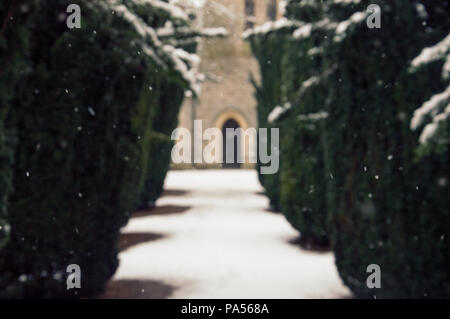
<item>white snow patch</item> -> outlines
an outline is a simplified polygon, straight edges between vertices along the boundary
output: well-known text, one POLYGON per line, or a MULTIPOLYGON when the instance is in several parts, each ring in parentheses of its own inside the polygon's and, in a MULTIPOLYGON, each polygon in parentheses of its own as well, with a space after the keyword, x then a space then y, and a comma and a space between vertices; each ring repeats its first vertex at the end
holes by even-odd
POLYGON ((209 28, 203 29, 200 31, 202 36, 211 37, 223 37, 228 35, 229 34, 227 30, 225 28, 221 27, 217 28, 209 28))
POLYGON ((351 297, 351 293, 342 283, 334 263, 334 257, 331 252, 321 253, 306 251, 288 242, 298 237, 298 232, 292 228, 283 215, 265 211, 269 204, 265 196, 257 193, 263 191, 258 181, 256 170, 194 170, 190 171, 169 171, 165 185, 166 190, 186 191, 185 196, 169 195, 161 197, 156 206, 187 206, 185 213, 166 215, 150 215, 146 217, 132 218, 123 233, 153 233, 165 235, 161 240, 140 243, 120 253, 120 264, 113 280, 157 280, 176 287, 170 298, 194 299, 199 298, 239 298, 261 299, 266 298, 342 298, 351 297))
MULTIPOLYGON (((191 54, 173 45, 165 44, 160 40, 156 31, 148 25, 138 16, 132 12, 123 4, 115 0, 107 0, 100 3, 106 10, 116 12, 126 21, 131 25, 142 38, 141 44, 143 52, 157 63, 167 68, 167 63, 173 66, 180 75, 189 85, 190 89, 199 94, 200 88, 198 78, 198 65, 199 59, 195 54, 191 54)), ((149 4, 157 8, 162 9, 169 13, 172 18, 187 20, 188 17, 184 10, 174 4, 156 0, 134 0, 138 4, 149 4)), ((174 28, 172 22, 168 21, 162 29, 161 34, 167 33, 174 28)))
POLYGON ((283 17, 278 20, 274 21, 269 21, 259 26, 254 27, 256 28, 246 30, 242 35, 243 38, 246 39, 254 35, 260 35, 279 30, 289 28, 299 27, 302 23, 298 21, 288 19, 283 17))
POLYGON ((422 51, 411 63, 412 68, 416 68, 434 61, 439 60, 446 58, 450 51, 450 33, 444 39, 435 45, 424 49, 422 51))
POLYGON ((173 37, 183 35, 185 38, 186 36, 193 37, 224 37, 228 35, 228 31, 224 28, 220 27, 221 28, 212 28, 198 29, 190 27, 174 27, 172 21, 167 21, 163 27, 156 30, 156 33, 160 38, 165 37, 173 37))
POLYGON ((293 32, 293 37, 297 39, 303 39, 308 38, 311 34, 313 32, 317 30, 333 30, 337 27, 338 23, 332 22, 329 18, 325 18, 315 23, 309 23, 305 24, 298 28, 293 32))
POLYGON ((425 19, 429 18, 428 17, 428 14, 424 5, 420 3, 417 3, 416 5, 416 9, 420 18, 425 19))
POLYGON ((332 3, 335 4, 340 4, 344 5, 353 4, 358 4, 362 1, 360 0, 332 0, 332 3))
POLYGON ((308 50, 308 55, 311 56, 317 55, 323 53, 323 48, 321 47, 314 47, 308 50))
POLYGON ((134 0, 135 3, 140 4, 149 4, 154 7, 164 11, 169 14, 172 18, 185 20, 185 21, 189 20, 189 18, 185 11, 174 3, 173 1, 169 2, 165 2, 158 0, 134 0))
MULTIPOLYGON (((446 121, 450 118, 450 86, 443 92, 433 96, 414 112, 414 116, 411 120, 410 125, 411 129, 415 130, 421 126, 431 116, 431 122, 424 127, 419 139, 421 144, 426 144, 436 136, 440 123, 446 121)), ((450 33, 441 41, 435 45, 424 49, 422 51, 411 63, 410 72, 414 72, 419 67, 432 62, 440 60, 445 60, 442 71, 442 77, 444 80, 448 80, 450 76, 450 33)))
POLYGON ((286 14, 286 10, 288 3, 288 1, 284 0, 280 0, 279 5, 279 10, 281 15, 284 16, 286 14))
POLYGON ((421 144, 426 144, 431 140, 436 137, 437 132, 440 124, 450 119, 450 104, 448 104, 443 113, 441 113, 434 117, 432 122, 426 125, 423 130, 420 136, 419 140, 421 144))
POLYGON ((419 108, 415 110, 414 115, 411 121, 411 126, 410 124, 412 130, 416 130, 420 126, 422 125, 428 116, 434 117, 434 116, 438 115, 449 102, 450 100, 450 85, 444 92, 435 95, 431 97, 431 99, 426 102, 419 108))
POLYGON ((282 106, 276 106, 269 114, 267 119, 268 123, 273 123, 278 120, 281 116, 291 108, 291 104, 290 103, 286 103, 282 106))
POLYGON ((316 112, 318 113, 302 114, 297 117, 298 120, 303 121, 316 121, 328 118, 329 114, 328 112, 316 112))
POLYGON ((338 42, 343 40, 347 35, 349 30, 350 29, 355 26, 360 24, 367 18, 368 14, 367 12, 355 12, 350 18, 339 23, 336 28, 336 33, 334 39, 334 41, 338 42))
POLYGON ((169 1, 171 4, 185 6, 190 6, 196 8, 200 8, 204 6, 206 2, 206 0, 171 0, 169 1))
POLYGON ((294 31, 293 36, 293 37, 297 39, 301 39, 308 38, 311 34, 312 28, 313 30, 313 26, 311 23, 307 23, 309 24, 306 24, 294 31))
POLYGON ((446 57, 446 60, 443 67, 442 73, 442 77, 444 80, 448 80, 450 76, 450 55, 449 53, 446 57))

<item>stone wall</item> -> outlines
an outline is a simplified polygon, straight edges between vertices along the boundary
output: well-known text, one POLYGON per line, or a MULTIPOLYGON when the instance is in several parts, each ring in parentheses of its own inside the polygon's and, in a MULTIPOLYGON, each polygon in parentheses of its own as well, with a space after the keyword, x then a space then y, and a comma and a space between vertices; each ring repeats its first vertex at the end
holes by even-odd
MULTIPOLYGON (((252 73, 257 80, 259 71, 256 61, 252 56, 249 45, 242 38, 242 34, 245 29, 247 21, 252 21, 256 26, 269 20, 268 13, 268 4, 273 0, 254 0, 254 17, 246 17, 245 0, 219 0, 207 1, 199 12, 198 21, 204 27, 225 27, 229 34, 227 38, 221 39, 206 39, 201 41, 200 52, 201 61, 200 70, 208 79, 203 83, 200 97, 197 101, 187 98, 180 113, 179 122, 179 127, 184 127, 192 131, 194 119, 203 121, 203 129, 214 127, 221 129, 226 119, 234 119, 243 129, 252 128, 257 128, 256 111, 256 102, 254 96, 254 90, 248 79, 252 73)), ((246 151, 246 163, 251 155, 246 151)), ((247 163, 244 167, 252 167, 253 165, 247 163)), ((279 10, 277 10, 277 19, 279 16, 279 10)), ((201 167, 206 165, 195 165, 201 167)))

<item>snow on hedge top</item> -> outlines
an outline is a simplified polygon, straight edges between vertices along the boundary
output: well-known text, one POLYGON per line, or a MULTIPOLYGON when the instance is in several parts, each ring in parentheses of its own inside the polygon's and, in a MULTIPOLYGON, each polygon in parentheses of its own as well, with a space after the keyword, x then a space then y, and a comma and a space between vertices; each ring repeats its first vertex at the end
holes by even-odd
POLYGON ((322 29, 325 30, 333 30, 337 28, 338 24, 334 22, 332 22, 329 18, 325 18, 317 22, 304 24, 293 32, 293 37, 297 39, 304 39, 309 37, 313 31, 322 29))
POLYGON ((324 51, 323 47, 312 47, 312 48, 308 50, 307 54, 309 55, 307 56, 313 56, 318 55, 323 53, 324 51))
MULTIPOLYGON (((136 14, 131 11, 127 6, 116 0, 107 0, 100 3, 103 8, 110 11, 115 12, 131 25, 134 29, 142 38, 141 46, 144 53, 157 63, 166 68, 173 67, 188 84, 191 90, 198 93, 200 89, 198 75, 198 69, 199 59, 197 55, 189 53, 184 50, 173 45, 163 43, 158 37, 157 32, 136 14)), ((156 0, 133 0, 137 4, 149 4, 159 9, 162 9, 169 13, 172 18, 179 19, 185 19, 187 16, 182 9, 172 4, 156 0)))
POLYGON ((299 3, 295 3, 296 6, 301 8, 308 7, 317 7, 323 4, 319 1, 315 0, 303 0, 299 3))
POLYGON ((272 124, 273 123, 276 121, 291 108, 291 104, 290 103, 286 103, 282 106, 277 106, 272 110, 268 116, 267 121, 272 124))
POLYGON ((284 16, 286 14, 286 10, 288 3, 288 1, 286 0, 280 0, 279 5, 279 10, 281 15, 284 16))
POLYGON ((186 21, 190 20, 187 14, 183 9, 176 5, 175 5, 173 1, 168 2, 164 2, 159 0, 134 0, 133 2, 140 5, 149 4, 154 7, 163 10, 167 13, 168 13, 170 17, 177 19, 181 19, 186 21))
POLYGON ((216 28, 211 28, 203 29, 200 31, 202 36, 209 37, 221 37, 226 36, 228 35, 228 31, 224 28, 223 27, 220 27, 216 28))
POLYGON ((269 21, 263 24, 252 29, 249 29, 245 31, 242 35, 243 38, 246 39, 254 35, 261 35, 280 30, 282 29, 298 27, 302 25, 302 23, 298 21, 288 19, 283 17, 275 21, 269 21))
POLYGON ((368 12, 361 12, 356 12, 346 20, 339 22, 332 22, 329 18, 325 18, 317 22, 304 24, 293 32, 293 37, 297 39, 305 39, 311 36, 311 32, 318 30, 330 31, 334 32, 334 41, 339 42, 343 40, 348 34, 350 30, 363 22, 368 16, 368 12))
POLYGON ((450 71, 450 63, 449 59, 450 51, 450 33, 444 39, 435 45, 424 49, 422 51, 411 63, 411 71, 412 71, 419 67, 424 65, 435 61, 440 60, 446 59, 443 70, 443 78, 448 78, 450 71))
POLYGON ((170 3, 176 5, 188 6, 192 7, 197 8, 203 7, 206 1, 207 0, 169 0, 170 3))
POLYGON ((303 114, 300 115, 296 118, 300 121, 317 121, 328 118, 329 114, 328 112, 322 111, 320 112, 315 113, 303 114))
POLYGON ((358 4, 362 1, 360 0, 333 0, 335 1, 331 1, 335 4, 341 4, 345 5, 354 4, 358 4))
POLYGON ((418 109, 414 113, 414 115, 411 121, 411 129, 415 130, 424 123, 427 118, 431 117, 431 122, 426 125, 422 131, 419 140, 421 144, 425 144, 437 136, 438 128, 441 123, 450 119, 450 86, 448 86, 446 90, 439 94, 434 95, 431 99, 426 102, 418 109))
POLYGON ((164 27, 156 29, 156 33, 158 37, 186 36, 193 37, 199 36, 206 37, 224 37, 228 35, 228 31, 224 28, 220 27, 221 28, 212 28, 200 29, 189 27, 175 27, 171 21, 166 21, 164 27))
POLYGON ((350 18, 339 23, 336 28, 335 34, 334 41, 339 41, 343 40, 346 36, 348 32, 348 30, 355 26, 360 24, 364 21, 365 21, 368 16, 368 12, 355 12, 350 18))
MULTIPOLYGON (((335 34, 334 41, 338 42, 343 40, 351 29, 360 24, 368 17, 369 12, 358 11, 356 12, 346 20, 339 22, 332 21, 328 18, 325 18, 317 22, 307 23, 300 21, 283 17, 276 21, 271 21, 267 22, 262 25, 246 30, 243 34, 243 38, 246 39, 254 35, 265 34, 283 29, 288 29, 296 27, 295 31, 293 33, 293 37, 297 39, 304 39, 309 37, 313 31, 317 30, 334 31, 335 34)), ((333 0, 330 4, 347 5, 352 5, 359 4, 361 0, 333 0)), ((318 5, 318 0, 305 0, 295 5, 302 7, 318 5)), ((280 7, 283 7, 283 11, 285 14, 285 7, 289 5, 288 1, 280 1, 280 7)))
POLYGON ((429 15, 428 14, 424 5, 420 3, 419 3, 417 4, 416 5, 416 9, 419 15, 419 17, 423 19, 427 19, 429 15))
MULTIPOLYGON (((314 86, 320 85, 325 78, 329 77, 336 69, 335 65, 331 68, 326 70, 320 74, 315 76, 312 76, 304 81, 302 83, 298 92, 292 101, 299 101, 308 89, 314 86)), ((288 102, 281 106, 276 106, 269 114, 267 119, 268 123, 273 123, 279 120, 281 116, 291 109, 292 103, 288 102)))
POLYGON ((445 63, 443 67, 442 76, 445 79, 449 79, 450 75, 450 55, 449 53, 446 57, 446 59, 445 63))
POLYGON ((450 86, 448 86, 446 90, 439 94, 434 95, 431 99, 426 102, 419 108, 415 110, 414 115, 411 121, 411 129, 414 130, 421 126, 426 120, 428 116, 434 117, 440 113, 447 105, 450 101, 450 86))
MULTIPOLYGON (((421 144, 426 144, 437 136, 438 129, 440 124, 450 119, 450 85, 444 92, 434 95, 420 107, 415 111, 410 123, 411 130, 415 130, 422 126, 427 120, 431 120, 423 129, 419 139, 421 144)), ((450 76, 450 33, 444 39, 433 46, 423 49, 421 53, 412 61, 410 71, 414 71, 421 66, 440 60, 445 60, 442 73, 443 80, 448 80, 450 76)))

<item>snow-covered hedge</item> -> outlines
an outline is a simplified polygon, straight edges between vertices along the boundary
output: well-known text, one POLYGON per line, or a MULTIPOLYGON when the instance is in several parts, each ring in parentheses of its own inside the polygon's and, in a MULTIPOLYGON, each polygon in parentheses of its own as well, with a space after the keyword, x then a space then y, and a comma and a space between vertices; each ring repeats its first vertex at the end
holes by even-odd
MULTIPOLYGON (((169 85, 176 88, 177 95, 184 96, 184 90, 198 91, 198 58, 195 53, 199 31, 192 28, 192 39, 186 33, 191 23, 185 11, 165 1, 143 0, 104 1, 78 0, 82 10, 82 28, 70 30, 66 27, 66 8, 72 1, 52 1, 34 0, 18 7, 0 6, 0 18, 13 11, 14 17, 0 36, 3 72, 10 75, 17 75, 18 79, 0 77, 0 101, 6 101, 0 113, 6 127, 15 133, 17 141, 14 151, 13 180, 13 191, 9 196, 7 220, 11 230, 9 240, 0 251, 0 297, 33 297, 38 298, 91 296, 101 293, 107 280, 113 275, 118 264, 116 247, 120 228, 125 224, 138 203, 150 169, 159 170, 158 166, 148 167, 150 160, 161 156, 159 149, 153 149, 151 145, 153 131, 158 129, 154 123, 174 123, 182 99, 177 98, 169 107, 166 101, 174 97, 169 85), (81 268, 81 289, 66 290, 66 267, 71 264, 78 264, 81 268), (158 29, 167 27, 170 22, 174 28, 183 28, 182 37, 175 33, 162 39, 157 36, 158 29)), ((0 178, 5 176, 4 161, 0 161, 0 178)), ((0 138, 1 151, 4 144, 0 138)))
MULTIPOLYGON (((416 154, 419 144, 417 133, 410 129, 410 122, 419 102, 439 92, 443 85, 440 79, 440 69, 433 67, 414 77, 409 73, 410 63, 425 45, 437 38, 441 40, 449 26, 445 14, 444 4, 439 5, 421 1, 429 14, 425 19, 422 11, 417 10, 416 1, 378 1, 382 11, 382 29, 368 29, 364 19, 353 27, 339 43, 330 43, 326 64, 338 66, 327 82, 330 88, 329 116, 325 123, 326 166, 333 178, 329 179, 327 196, 329 205, 330 235, 338 269, 343 281, 359 297, 395 298, 404 297, 424 298, 429 297, 444 297, 450 295, 448 263, 450 256, 448 252, 449 200, 444 198, 449 189, 445 182, 449 177, 448 149, 439 155, 425 156, 418 160, 416 154), (381 289, 370 289, 366 282, 369 274, 365 271, 370 264, 378 264, 381 269, 381 289)), ((360 1, 360 7, 348 5, 346 16, 353 17, 369 5, 371 1, 360 1)), ((330 11, 331 20, 338 15, 330 11)))
MULTIPOLYGON (((283 67, 282 69, 283 48, 286 41, 285 39, 286 33, 292 31, 293 26, 277 29, 279 32, 252 32, 255 34, 248 33, 245 35, 251 45, 252 51, 259 63, 260 67, 260 84, 253 80, 252 82, 255 89, 255 95, 257 102, 257 110, 258 126, 261 128, 267 128, 270 133, 272 125, 271 118, 267 119, 272 111, 275 105, 281 105, 282 95, 283 67)), ((265 194, 269 197, 271 208, 275 210, 280 210, 280 189, 279 172, 274 174, 266 175, 258 173, 259 179, 265 190, 265 194)), ((258 172, 260 172, 259 167, 261 163, 257 163, 258 172)), ((268 140, 271 138, 269 133, 268 140)))
MULTIPOLYGON (((450 297, 449 245, 450 201, 448 194, 450 173, 447 106, 448 108, 448 49, 446 45, 450 28, 447 12, 448 2, 412 1, 376 1, 382 10, 381 29, 369 29, 366 23, 370 1, 337 0, 324 2, 301 0, 285 1, 286 17, 295 17, 295 24, 301 24, 289 37, 283 32, 283 43, 276 43, 275 61, 286 61, 278 68, 281 79, 274 82, 282 91, 267 113, 273 125, 279 125, 282 129, 280 162, 281 182, 281 194, 291 192, 291 198, 298 196, 302 200, 292 201, 299 209, 310 207, 304 194, 307 189, 296 182, 321 170, 311 164, 323 162, 323 173, 318 179, 327 183, 317 199, 327 203, 328 234, 335 254, 337 268, 345 284, 359 297, 450 297), (376 264, 381 267, 381 289, 370 289, 367 285, 367 265, 376 264), (323 145, 321 159, 317 157, 316 149, 307 149, 301 145, 323 145), (423 146, 439 144, 436 152, 424 152, 423 146), (287 44, 296 42, 299 49, 290 51, 287 44), (312 46, 302 50, 300 44, 309 42, 312 46), (307 129, 314 133, 308 136, 307 129)), ((272 59, 270 34, 281 34, 276 28, 254 32, 268 52, 264 59, 258 58, 263 71, 272 59)), ((304 219, 297 219, 306 227, 307 209, 297 215, 304 219)), ((311 178, 310 182, 313 193, 317 185, 311 178)), ((270 81, 261 84, 270 91, 270 81)))
POLYGON ((321 143, 322 127, 325 112, 322 112, 325 94, 320 84, 321 74, 321 53, 318 45, 322 40, 323 32, 311 31, 311 25, 321 20, 321 9, 316 2, 300 3, 291 1, 284 6, 286 16, 276 22, 268 22, 262 26, 247 31, 244 35, 252 44, 253 51, 259 61, 263 79, 257 91, 262 95, 271 95, 271 99, 260 99, 257 111, 261 114, 260 127, 272 126, 280 128, 280 170, 277 176, 262 176, 266 193, 272 199, 276 193, 282 212, 293 226, 300 232, 302 241, 306 244, 319 245, 328 245, 326 226, 326 203, 323 199, 326 184, 323 157, 323 149, 321 143), (309 35, 301 38, 292 37, 296 30, 309 30, 309 35))
POLYGON ((443 147, 447 147, 450 142, 450 81, 450 33, 443 40, 436 44, 423 50, 411 63, 411 72, 428 65, 438 62, 443 63, 442 72, 442 80, 447 83, 447 88, 442 92, 434 95, 420 107, 416 110, 410 124, 413 131, 423 127, 420 137, 420 143, 426 148, 431 149, 428 147, 431 143, 434 148, 440 149, 443 147))
POLYGON ((156 200, 162 193, 165 177, 170 167, 171 157, 171 150, 173 143, 170 137, 172 132, 178 125, 178 114, 185 95, 185 91, 183 87, 172 81, 162 81, 155 89, 160 92, 165 92, 165 94, 160 94, 158 101, 159 108, 155 110, 152 126, 153 131, 149 137, 149 153, 155 156, 149 156, 147 166, 152 169, 147 170, 146 177, 139 201, 139 208, 147 208, 153 206, 156 200))

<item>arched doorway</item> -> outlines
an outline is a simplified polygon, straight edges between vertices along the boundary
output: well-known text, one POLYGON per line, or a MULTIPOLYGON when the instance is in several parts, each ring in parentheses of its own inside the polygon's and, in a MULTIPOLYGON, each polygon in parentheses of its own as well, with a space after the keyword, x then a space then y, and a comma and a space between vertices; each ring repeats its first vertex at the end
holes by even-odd
POLYGON ((238 146, 242 144, 238 140, 239 137, 234 134, 227 134, 227 128, 235 130, 240 128, 238 122, 233 119, 229 119, 224 122, 222 129, 223 139, 223 161, 222 168, 240 168, 242 163, 239 163, 238 152, 238 146), (226 163, 227 154, 227 150, 229 152, 231 151, 227 149, 227 145, 233 145, 233 153, 234 155, 233 159, 233 163, 226 163))

